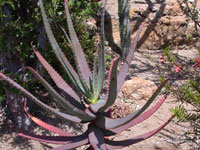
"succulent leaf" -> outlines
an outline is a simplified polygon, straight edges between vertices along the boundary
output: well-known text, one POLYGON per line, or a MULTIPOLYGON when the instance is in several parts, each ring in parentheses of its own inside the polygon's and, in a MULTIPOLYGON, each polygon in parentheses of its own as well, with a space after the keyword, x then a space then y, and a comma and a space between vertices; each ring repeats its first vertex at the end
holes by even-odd
POLYGON ((66 93, 70 93, 70 96, 79 101, 80 101, 80 98, 79 97, 73 90, 64 80, 55 70, 44 58, 39 52, 35 50, 33 46, 32 47, 38 59, 44 67, 57 86, 58 87, 66 92, 66 93))
POLYGON ((77 108, 81 110, 82 112, 85 108, 85 105, 81 102, 79 102, 76 100, 63 90, 61 88, 60 92, 61 90, 61 94, 65 99, 65 100, 69 102, 72 106, 77 108))
POLYGON ((125 57, 128 53, 130 49, 131 42, 130 38, 131 40, 130 33, 130 15, 129 17, 130 5, 129 0, 118 0, 118 10, 120 30, 121 47, 122 51, 122 56, 125 57))
POLYGON ((117 92, 118 94, 124 82, 129 69, 129 65, 130 65, 135 51, 137 46, 137 43, 139 39, 140 34, 145 23, 141 24, 141 25, 137 33, 133 43, 130 50, 127 55, 127 57, 126 57, 123 65, 120 69, 117 80, 117 92))
POLYGON ((100 109, 99 111, 102 112, 106 110, 108 108, 113 105, 116 99, 118 93, 117 92, 117 72, 118 64, 120 59, 115 60, 117 61, 112 61, 109 72, 108 83, 109 85, 108 86, 106 98, 107 98, 106 101, 105 105, 101 108, 100 109))
POLYGON ((103 12, 102 10, 101 25, 100 39, 101 41, 100 47, 99 58, 99 65, 97 77, 97 88, 95 92, 95 98, 93 99, 98 99, 102 88, 104 79, 105 71, 105 66, 104 51, 104 43, 105 39, 104 26, 104 22, 105 12, 106 4, 107 0, 105 0, 104 7, 103 12))
POLYGON ((100 110, 99 109, 103 107, 104 105, 105 107, 106 101, 104 100, 99 100, 97 103, 93 104, 91 104, 89 105, 92 111, 96 113, 100 110))
POLYGON ((94 93, 93 83, 91 78, 89 78, 89 86, 91 93, 94 93))
POLYGON ((157 104, 150 109, 145 112, 133 120, 128 123, 116 128, 110 129, 109 130, 113 132, 108 133, 110 132, 105 132, 106 135, 104 136, 111 136, 122 132, 128 129, 129 128, 134 126, 142 122, 154 114, 160 107, 166 99, 167 95, 166 95, 162 97, 157 104))
MULTIPOLYGON (((65 94, 66 95, 68 95, 67 99, 68 98, 73 101, 76 99, 76 100, 80 101, 80 99, 78 96, 72 89, 62 78, 54 69, 51 65, 49 65, 47 61, 40 55, 40 53, 33 48, 36 55, 53 80, 56 84, 65 94)), ((61 106, 65 107, 66 110, 72 114, 77 116, 84 120, 82 121, 87 121, 93 118, 94 120, 94 118, 86 114, 80 110, 78 108, 79 108, 83 107, 79 105, 82 103, 77 104, 76 102, 72 102, 74 105, 75 103, 77 108, 75 108, 70 104, 70 103, 63 99, 63 97, 58 94, 41 76, 35 72, 34 73, 40 80, 43 85, 44 83, 44 85, 50 93, 51 94, 61 103, 61 106)), ((32 69, 31 69, 32 71, 34 70, 32 69)))
POLYGON ((31 118, 32 121, 38 125, 48 130, 57 134, 61 136, 75 136, 73 134, 68 132, 56 127, 46 123, 39 119, 33 116, 29 113, 28 112, 26 108, 26 103, 25 101, 24 108, 24 109, 29 118, 31 118))
MULTIPOLYGON (((93 97, 91 93, 94 93, 94 90, 92 85, 91 84, 91 79, 89 76, 89 84, 90 90, 84 80, 83 81, 81 77, 80 80, 82 85, 82 89, 80 86, 79 89, 81 90, 82 94, 83 94, 90 99, 92 99, 92 97, 93 97)), ((71 41, 65 30, 61 27, 61 28, 63 31, 65 35, 65 36, 67 39, 70 45, 71 49, 73 49, 73 46, 71 41)))
POLYGON ((69 143, 66 144, 55 148, 49 149, 52 150, 69 150, 79 147, 83 145, 88 144, 88 133, 86 130, 86 132, 75 139, 69 143))
POLYGON ((158 128, 151 131, 135 137, 130 139, 119 141, 113 141, 106 139, 105 140, 105 141, 107 145, 107 147, 109 150, 114 149, 122 149, 124 147, 137 143, 149 138, 157 133, 162 129, 168 124, 169 124, 173 117, 174 116, 170 117, 170 119, 158 128))
POLYGON ((98 127, 105 129, 110 129, 119 127, 131 121, 143 113, 150 105, 155 99, 160 92, 163 87, 164 87, 168 80, 165 80, 158 88, 151 97, 141 109, 123 118, 116 119, 112 119, 107 117, 99 117, 95 122, 98 127))
POLYGON ((76 139, 80 137, 81 136, 50 136, 38 135, 24 131, 22 133, 21 131, 18 135, 26 138, 42 142, 50 143, 55 144, 64 144, 69 143, 76 139))
POLYGON ((1 79, 7 82, 11 85, 17 89, 23 94, 27 97, 34 101, 37 105, 41 107, 47 111, 52 113, 64 119, 65 119, 75 122, 79 122, 83 121, 79 118, 68 114, 63 114, 65 113, 60 112, 53 108, 47 105, 38 99, 29 92, 26 90, 21 86, 11 79, 2 73, 0 71, 0 75, 1 79))
POLYGON ((89 142, 93 149, 98 150, 107 150, 106 146, 104 142, 104 136, 102 131, 98 128, 91 125, 90 124, 89 130, 91 131, 88 136, 89 142))
POLYGON ((92 78, 91 72, 87 62, 81 46, 74 29, 71 18, 68 7, 67 4, 68 6, 68 0, 65 0, 64 2, 67 19, 67 22, 69 30, 70 36, 72 43, 73 50, 76 62, 78 72, 79 72, 82 79, 89 85, 89 77, 92 78))
POLYGON ((50 25, 48 21, 47 16, 45 12, 42 0, 39 0, 39 4, 41 11, 43 20, 45 27, 46 32, 51 45, 53 49, 56 56, 62 65, 69 76, 73 82, 77 87, 81 87, 81 84, 79 78, 77 74, 71 65, 68 61, 64 54, 60 48, 54 36, 50 27, 50 25))
POLYGON ((93 75, 92 82, 93 90, 96 91, 97 91, 97 58, 95 57, 93 65, 93 75))
POLYGON ((89 108, 86 108, 84 112, 90 116, 94 117, 95 119, 97 117, 95 112, 94 114, 89 108))
POLYGON ((83 114, 83 112, 82 111, 77 109, 76 113, 75 111, 74 113, 74 107, 75 107, 80 108, 84 106, 80 106, 80 103, 76 103, 77 104, 74 106, 71 103, 76 104, 74 103, 72 101, 70 104, 69 100, 74 101, 75 101, 72 97, 71 98, 69 94, 68 96, 68 100, 64 99, 59 93, 57 93, 55 89, 49 84, 48 83, 45 79, 38 74, 34 69, 30 67, 26 67, 27 69, 31 71, 44 86, 51 95, 52 96, 55 98, 53 100, 57 101, 68 113, 79 116, 78 113, 83 114))
POLYGON ((70 45, 71 49, 73 49, 72 43, 67 33, 63 27, 61 27, 62 30, 64 34, 70 45))

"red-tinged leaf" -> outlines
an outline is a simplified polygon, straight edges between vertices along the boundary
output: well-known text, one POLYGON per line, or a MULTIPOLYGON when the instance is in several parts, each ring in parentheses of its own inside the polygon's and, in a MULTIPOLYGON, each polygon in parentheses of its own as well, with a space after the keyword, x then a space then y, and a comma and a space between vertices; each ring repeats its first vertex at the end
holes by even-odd
POLYGON ((18 135, 26 138, 42 142, 50 143, 55 144, 65 144, 69 143, 72 144, 73 142, 80 141, 85 139, 88 140, 87 138, 88 134, 88 131, 87 131, 84 133, 80 135, 74 136, 51 136, 37 135, 33 133, 28 133, 30 132, 22 131, 24 132, 20 132, 18 135))
POLYGON ((88 115, 93 117, 96 118, 96 114, 95 114, 88 108, 86 108, 85 111, 86 115, 87 113, 88 115))
POLYGON ((68 132, 56 127, 46 123, 39 119, 33 116, 29 113, 28 112, 26 108, 26 103, 25 101, 24 108, 24 109, 26 113, 29 117, 29 119, 30 117, 32 121, 38 125, 48 130, 57 134, 61 136, 75 136, 73 134, 68 132))
POLYGON ((88 144, 88 133, 87 130, 84 134, 71 141, 70 143, 65 144, 65 145, 50 149, 51 150, 69 150, 79 147, 83 145, 88 144))
POLYGON ((113 141, 106 139, 105 140, 105 141, 107 145, 106 145, 109 150, 114 149, 122 149, 124 147, 129 146, 133 144, 137 143, 149 138, 157 133, 162 129, 172 120, 173 116, 170 119, 158 128, 149 132, 135 137, 130 139, 119 141, 113 141))
POLYGON ((2 73, 0 71, 0 75, 1 79, 7 82, 17 89, 23 94, 27 97, 34 101, 36 104, 47 111, 52 113, 64 119, 65 119, 75 122, 81 122, 82 120, 80 118, 67 114, 60 112, 53 108, 47 105, 38 99, 29 92, 26 90, 21 86, 11 79, 2 73))
POLYGON ((98 110, 101 112, 103 112, 111 106, 113 105, 116 99, 118 93, 117 92, 117 70, 118 64, 120 59, 116 59, 118 60, 112 61, 109 72, 108 81, 109 84, 107 90, 106 101, 105 105, 101 108, 98 110))
POLYGON ((106 101, 104 100, 99 100, 97 103, 93 104, 91 104, 89 105, 91 109, 94 113, 98 112, 99 109, 103 107, 106 103, 106 101))
POLYGON ((122 68, 121 66, 120 71, 118 75, 117 82, 117 92, 118 94, 124 82, 129 69, 129 67, 131 63, 133 56, 137 46, 137 43, 139 39, 140 34, 144 25, 144 22, 140 27, 135 38, 130 50, 128 53, 126 58, 124 62, 122 68))
POLYGON ((43 5, 42 0, 39 0, 39 4, 41 11, 42 15, 45 28, 46 32, 52 48, 53 48, 54 52, 56 55, 56 56, 60 62, 71 79, 75 84, 75 85, 80 86, 81 86, 79 78, 76 72, 68 61, 64 54, 60 48, 54 36, 50 27, 50 25, 48 21, 47 16, 45 12, 44 6, 43 5))
POLYGON ((81 110, 82 111, 84 111, 85 107, 85 105, 81 102, 76 101, 76 100, 67 93, 65 91, 61 90, 62 97, 63 95, 67 101, 72 105, 74 106, 72 107, 75 107, 81 110))
POLYGON ((126 130, 131 127, 135 126, 135 125, 140 123, 142 122, 151 116, 158 110, 165 100, 167 96, 165 96, 167 95, 163 96, 157 104, 153 107, 142 114, 133 120, 128 123, 121 126, 117 128, 112 129, 108 129, 114 133, 110 134, 110 133, 106 135, 109 136, 120 133, 126 130))
POLYGON ((34 46, 33 49, 37 57, 47 71, 57 86, 61 89, 67 93, 69 93, 69 95, 75 99, 80 101, 80 98, 79 97, 73 90, 64 80, 54 69, 42 56, 41 54, 40 56, 40 53, 34 49, 34 46))
POLYGON ((67 136, 50 136, 38 135, 24 131, 22 133, 21 131, 18 135, 29 139, 38 141, 43 142, 55 144, 64 144, 72 142, 72 141, 78 139, 76 138, 80 138, 80 136, 71 136, 73 137, 67 136))
MULTIPOLYGON (((44 86, 51 95, 52 96, 53 96, 55 101, 59 103, 60 103, 60 104, 66 111, 67 113, 80 117, 81 119, 83 115, 84 116, 83 120, 86 117, 88 116, 86 115, 85 114, 82 110, 80 110, 81 107, 84 111, 84 105, 82 105, 75 100, 68 94, 64 94, 67 95, 67 100, 65 99, 49 84, 48 83, 44 78, 37 73, 34 69, 30 67, 26 67, 26 69, 30 70, 44 86), (74 107, 78 108, 80 108, 75 110, 74 107)), ((64 90, 63 92, 65 92, 64 90)))
POLYGON ((45 87, 48 91, 54 98, 55 101, 59 102, 62 107, 66 110, 66 112, 72 115, 79 117, 81 120, 86 121, 93 120, 94 118, 94 117, 89 115, 84 112, 85 107, 82 106, 76 101, 68 94, 64 91, 62 91, 66 94, 65 95, 70 102, 64 99, 61 95, 56 92, 56 90, 52 89, 54 88, 50 86, 47 81, 42 78, 33 68, 29 67, 27 67, 40 81, 45 87), (82 110, 80 110, 81 106, 84 109, 82 110))
POLYGON ((94 128, 91 124, 89 127, 89 129, 90 131, 88 136, 89 142, 93 149, 96 150, 107 150, 106 146, 104 142, 104 137, 103 133, 99 128, 95 127, 94 128))
POLYGON ((95 119, 95 124, 99 127, 103 129, 111 129, 119 127, 125 124, 126 124, 134 119, 143 113, 150 105, 155 99, 160 92, 163 87, 164 87, 168 80, 165 80, 158 88, 151 97, 141 109, 123 118, 114 119, 106 117, 99 117, 96 121, 95 119))
POLYGON ((68 6, 67 7, 68 2, 69 1, 65 0, 64 5, 65 3, 65 9, 67 18, 67 22, 70 35, 70 36, 72 43, 73 50, 76 61, 77 68, 80 73, 81 76, 83 80, 85 80, 88 84, 89 86, 89 77, 92 78, 91 72, 90 70, 84 54, 81 46, 74 29, 70 15, 69 11, 68 6))

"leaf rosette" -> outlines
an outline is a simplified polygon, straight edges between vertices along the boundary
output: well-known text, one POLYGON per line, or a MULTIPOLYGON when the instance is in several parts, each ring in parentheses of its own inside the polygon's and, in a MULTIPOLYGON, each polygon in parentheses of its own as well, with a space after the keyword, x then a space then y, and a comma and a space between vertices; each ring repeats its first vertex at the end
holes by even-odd
POLYGON ((27 132, 25 131, 20 133, 18 135, 31 139, 43 142, 58 144, 62 144, 63 145, 52 149, 55 150, 63 150, 76 148, 86 144, 90 145, 89 149, 101 150, 112 149, 119 149, 144 140, 152 136, 158 132, 168 124, 172 118, 168 120, 160 127, 149 132, 132 138, 127 140, 117 141, 110 140, 108 137, 118 134, 139 123, 147 119, 156 112, 165 100, 166 99, 166 95, 157 102, 154 106, 149 109, 149 107, 158 95, 167 82, 167 80, 162 83, 151 97, 141 109, 123 118, 113 119, 110 115, 110 108, 115 102, 117 95, 121 88, 128 72, 134 52, 136 48, 140 33, 144 24, 141 25, 133 42, 125 58, 118 58, 112 61, 109 71, 108 80, 107 92, 104 97, 100 99, 100 96, 102 91, 105 73, 104 48, 104 23, 105 5, 102 12, 101 27, 101 43, 98 58, 95 62, 92 71, 90 69, 83 51, 73 26, 68 7, 68 1, 66 0, 64 2, 69 34, 62 28, 65 35, 71 46, 76 64, 76 71, 72 66, 67 59, 56 41, 47 18, 44 8, 42 0, 39 0, 39 4, 41 11, 46 33, 55 55, 71 80, 76 90, 73 89, 45 59, 32 45, 35 54, 40 62, 53 80, 56 86, 60 89, 61 93, 57 92, 37 71, 30 67, 25 67, 35 75, 40 82, 46 89, 56 102, 60 104, 65 112, 62 112, 48 105, 41 101, 17 83, 2 73, 0 73, 0 78, 11 84, 14 87, 45 110, 63 119, 79 123, 89 123, 87 131, 80 135, 75 135, 56 127, 46 123, 30 114, 26 109, 26 102, 24 108, 26 113, 35 123, 44 128, 59 135, 60 136, 45 136, 27 132), (75 93, 78 89, 79 94, 75 93), (122 64, 120 68, 119 67, 120 62, 122 64))

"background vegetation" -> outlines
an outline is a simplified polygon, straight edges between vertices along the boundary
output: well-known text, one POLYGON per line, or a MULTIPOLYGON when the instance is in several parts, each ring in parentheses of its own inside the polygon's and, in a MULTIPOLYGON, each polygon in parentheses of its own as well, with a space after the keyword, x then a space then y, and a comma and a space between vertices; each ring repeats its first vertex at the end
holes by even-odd
MULTIPOLYGON (((13 78, 18 82, 22 84, 26 89, 33 92, 37 92, 39 87, 40 87, 37 81, 28 72, 21 69, 25 66, 30 66, 38 70, 41 74, 45 75, 44 70, 38 61, 32 49, 30 44, 32 41, 38 51, 39 50, 46 59, 50 63, 62 74, 67 81, 68 77, 63 73, 54 56, 46 35, 43 24, 40 11, 37 0, 0 0, 0 58, 0 70, 13 78)), ((70 7, 70 11, 72 15, 72 19, 79 38, 83 48, 86 54, 87 59, 92 63, 93 57, 93 53, 96 51, 95 46, 95 39, 93 38, 94 34, 89 29, 86 25, 86 21, 92 16, 98 15, 99 10, 99 6, 97 2, 89 0, 69 0, 70 7)), ((46 12, 49 18, 49 21, 54 32, 57 40, 60 46, 73 65, 72 52, 69 45, 66 40, 60 26, 67 30, 67 25, 64 10, 63 0, 45 0, 45 6, 46 12)), ((0 102, 2 107, 6 106, 5 105, 5 101, 6 97, 4 88, 0 88, 0 102)), ((1 81, 0 86, 3 87, 5 86, 1 81)), ((16 90, 10 88, 15 94, 16 90)), ((47 76, 47 80, 51 81, 47 76)), ((7 84, 6 87, 10 87, 7 84)))

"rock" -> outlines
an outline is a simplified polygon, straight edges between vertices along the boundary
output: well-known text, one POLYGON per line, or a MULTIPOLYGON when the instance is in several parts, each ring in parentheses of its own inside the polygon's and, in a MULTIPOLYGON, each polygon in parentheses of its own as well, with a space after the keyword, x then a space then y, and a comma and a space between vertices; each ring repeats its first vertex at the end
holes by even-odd
POLYGON ((173 16, 180 16, 184 15, 184 14, 176 0, 172 0, 168 2, 165 9, 165 13, 168 15, 173 16))
POLYGON ((86 22, 86 27, 90 30, 97 30, 96 21, 95 19, 91 18, 86 22))
POLYGON ((111 115, 112 113, 112 118, 120 118, 124 117, 141 108, 141 106, 140 104, 145 102, 146 101, 150 98, 157 88, 157 87, 154 83, 154 82, 137 77, 135 77, 131 79, 126 81, 123 86, 121 91, 118 96, 117 100, 116 100, 114 105, 112 106, 112 110, 111 115))
MULTIPOLYGON (((142 15, 146 21, 147 23, 142 32, 141 40, 139 44, 141 48, 154 50, 155 49, 160 49, 162 48, 169 43, 175 47, 180 45, 187 44, 189 44, 187 40, 189 35, 193 34, 195 31, 193 22, 186 17, 188 16, 184 15, 184 14, 176 0, 172 0, 170 1, 166 1, 166 4, 163 3, 159 4, 154 4, 153 6, 157 11, 155 12, 145 10, 144 11, 143 12, 141 7, 146 8, 146 5, 141 6, 143 4, 140 4, 140 11, 141 10, 140 14, 145 14, 145 11, 146 11, 146 15, 142 15)), ((138 24, 139 19, 137 19, 132 22, 132 26, 133 32, 135 32, 136 24, 138 24)), ((137 10, 133 8, 138 6, 134 5, 132 6, 134 11, 135 10, 136 10, 135 14, 138 10, 137 10)), ((132 35, 131 39, 133 40, 135 37, 135 35, 132 35)))
MULTIPOLYGON (((181 9, 177 1, 178 0, 168 0, 161 2, 155 0, 149 1, 140 1, 130 0, 130 4, 131 8, 130 7, 131 29, 131 40, 135 39, 136 32, 140 24, 145 21, 147 23, 143 29, 141 34, 141 38, 138 45, 143 49, 147 49, 154 50, 161 49, 169 45, 175 48, 182 45, 188 45, 186 46, 194 45, 193 43, 188 41, 189 37, 195 33, 194 22, 186 16, 181 9)), ((120 43, 118 19, 115 19, 117 14, 116 5, 114 9, 107 8, 107 11, 111 14, 112 20, 112 26, 113 32, 110 32, 119 46, 120 43)), ((117 3, 117 0, 111 0, 107 2, 112 4, 117 3)), ((197 8, 200 8, 200 1, 197 1, 197 8)), ((198 40, 194 38, 193 41, 198 40)), ((189 5, 193 5, 190 2, 189 5)), ((115 5, 110 5, 113 7, 115 5)), ((200 29, 199 32, 200 35, 200 29)))
POLYGON ((132 78, 132 79, 125 82, 122 88, 122 96, 126 99, 139 100, 148 100, 150 98, 157 88, 157 87, 154 82, 148 80, 144 80, 144 79, 137 77, 136 77, 132 78))

